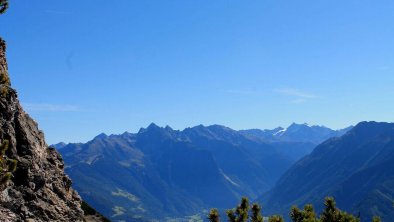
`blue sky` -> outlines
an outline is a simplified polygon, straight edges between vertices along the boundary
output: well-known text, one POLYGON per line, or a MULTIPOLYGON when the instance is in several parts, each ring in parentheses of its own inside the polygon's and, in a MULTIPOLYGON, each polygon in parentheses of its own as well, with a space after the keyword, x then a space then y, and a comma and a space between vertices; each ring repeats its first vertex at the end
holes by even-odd
POLYGON ((46 134, 48 143, 87 141, 102 132, 109 133, 134 132, 152 122, 178 129, 200 124, 222 124, 236 129, 284 127, 294 122, 324 125, 334 128, 341 128, 365 120, 394 121, 394 1, 386 0, 301 0, 297 1, 271 0, 197 0, 173 0, 169 1, 121 0, 108 1, 96 0, 11 0, 11 7, 7 14, 0 17, 0 35, 7 40, 9 67, 13 86, 19 91, 19 97, 25 108, 37 121, 46 134))

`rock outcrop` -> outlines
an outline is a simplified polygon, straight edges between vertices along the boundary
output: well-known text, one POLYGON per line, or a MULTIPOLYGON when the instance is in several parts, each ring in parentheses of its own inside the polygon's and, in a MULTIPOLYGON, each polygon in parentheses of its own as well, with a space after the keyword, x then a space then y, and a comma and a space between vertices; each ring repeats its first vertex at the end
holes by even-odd
MULTIPOLYGON (((74 222, 83 221, 83 212, 81 208, 81 200, 78 194, 71 187, 72 182, 64 172, 64 164, 61 156, 54 148, 50 148, 45 142, 43 132, 39 130, 36 122, 26 113, 25 113, 18 100, 16 91, 11 88, 9 81, 1 81, 0 88, 2 93, 0 96, 0 141, 9 140, 9 148, 6 154, 8 157, 18 161, 17 168, 5 189, 0 192, 0 221, 6 222, 7 221, 61 221, 74 222)), ((6 46, 4 41, 0 39, 0 73, 4 76, 8 77, 8 69, 5 54, 6 46)))

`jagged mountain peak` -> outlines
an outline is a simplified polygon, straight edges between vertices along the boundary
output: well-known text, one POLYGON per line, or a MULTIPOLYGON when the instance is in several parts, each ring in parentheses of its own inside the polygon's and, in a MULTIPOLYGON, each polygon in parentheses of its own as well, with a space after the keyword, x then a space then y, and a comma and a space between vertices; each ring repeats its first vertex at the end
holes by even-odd
POLYGON ((153 123, 149 124, 150 125, 146 128, 149 130, 160 129, 161 127, 156 124, 152 122, 153 123))
POLYGON ((102 133, 98 135, 94 138, 94 140, 99 139, 104 139, 108 137, 108 135, 104 133, 102 133))
POLYGON ((174 139, 177 137, 178 131, 173 130, 172 128, 168 126, 164 127, 161 127, 153 123, 146 128, 141 128, 135 136, 141 140, 150 140, 154 139, 158 141, 165 141, 174 139))
POLYGON ((164 129, 168 131, 174 131, 173 128, 172 128, 168 125, 166 125, 164 129))
POLYGON ((139 134, 145 133, 148 132, 166 131, 172 131, 172 128, 167 125, 166 127, 161 127, 156 124, 152 122, 153 123, 149 124, 146 128, 141 128, 138 133, 139 134))

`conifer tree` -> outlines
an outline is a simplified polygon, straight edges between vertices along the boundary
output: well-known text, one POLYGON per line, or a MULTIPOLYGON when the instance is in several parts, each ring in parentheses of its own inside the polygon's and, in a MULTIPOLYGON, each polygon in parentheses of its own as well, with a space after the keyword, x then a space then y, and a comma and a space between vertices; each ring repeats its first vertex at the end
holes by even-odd
POLYGON ((234 209, 230 209, 226 211, 226 212, 228 219, 229 222, 237 222, 237 217, 236 217, 234 209))
POLYGON ((324 211, 323 211, 321 216, 320 219, 321 222, 337 222, 339 219, 340 215, 339 211, 336 207, 336 203, 333 197, 327 197, 325 200, 325 204, 324 202, 325 207, 324 211))
POLYGON ((1 14, 5 13, 8 8, 9 4, 8 5, 8 0, 0 0, 0 14, 1 14))
POLYGON ((290 212, 290 218, 291 218, 293 222, 315 222, 317 221, 315 212, 312 205, 308 204, 309 205, 305 205, 304 210, 301 210, 295 206, 293 206, 290 212))
POLYGON ((234 209, 227 210, 226 212, 229 222, 247 222, 248 218, 249 205, 249 201, 248 198, 244 197, 243 197, 240 204, 234 209))
POLYGON ((238 219, 237 222, 247 222, 248 218, 249 205, 249 201, 248 198, 244 197, 243 197, 240 204, 236 209, 236 214, 238 215, 238 219))
POLYGON ((357 218, 351 214, 341 211, 340 213, 339 220, 337 221, 344 222, 360 222, 359 218, 357 218))
POLYGON ((376 216, 374 216, 372 220, 372 222, 381 222, 381 221, 380 217, 376 216))
POLYGON ((290 213, 290 217, 292 221, 293 222, 303 222, 303 215, 301 210, 296 206, 292 206, 290 213))
POLYGON ((220 217, 218 209, 214 208, 216 209, 211 209, 209 214, 208 216, 208 220, 211 222, 220 222, 220 217))
POLYGON ((269 218, 268 222, 284 222, 284 220, 282 216, 278 215, 274 215, 270 217, 269 218))
POLYGON ((336 207, 336 203, 333 197, 327 197, 325 200, 325 208, 320 218, 320 222, 358 222, 361 220, 352 215, 345 212, 341 211, 337 208, 336 207))
POLYGON ((251 216, 251 222, 263 222, 263 217, 261 213, 261 207, 256 203, 254 203, 251 208, 252 215, 251 216))
MULTIPOLYGON (((360 222, 360 218, 341 210, 336 207, 336 203, 333 197, 326 197, 324 202, 325 207, 324 211, 320 215, 320 220, 317 216, 312 205, 308 204, 304 206, 303 211, 295 206, 292 207, 289 215, 292 221, 293 222, 360 222)), ((231 209, 226 211, 229 222, 248 222, 248 219, 251 222, 262 222, 264 221, 263 217, 261 213, 261 207, 256 203, 249 207, 249 202, 247 198, 243 197, 239 205, 235 209, 231 209), (248 217, 249 209, 251 214, 249 219, 248 217)), ((218 209, 211 209, 210 213, 208 216, 209 222, 220 222, 218 209)), ((284 222, 283 216, 277 215, 273 215, 268 218, 268 222, 284 222)), ((372 222, 381 222, 380 217, 374 217, 372 222)))
POLYGON ((304 218, 303 222, 317 222, 316 215, 316 214, 312 205, 310 204, 306 204, 308 205, 305 205, 303 212, 303 220, 304 218))

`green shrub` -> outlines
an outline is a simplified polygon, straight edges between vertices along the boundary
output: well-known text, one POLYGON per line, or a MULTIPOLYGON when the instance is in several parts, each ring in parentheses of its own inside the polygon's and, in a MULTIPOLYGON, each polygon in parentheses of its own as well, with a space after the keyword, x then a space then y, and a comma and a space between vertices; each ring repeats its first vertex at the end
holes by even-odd
POLYGON ((251 222, 263 222, 263 217, 261 213, 261 206, 260 206, 256 203, 254 203, 251 208, 252 215, 251 216, 251 222))
POLYGON ((5 13, 9 6, 8 0, 0 0, 0 14, 1 14, 5 13))
POLYGON ((4 189, 8 182, 12 177, 13 176, 12 173, 14 173, 16 171, 17 167, 17 160, 11 159, 6 156, 6 151, 8 150, 9 146, 9 141, 7 140, 3 140, 3 141, 0 145, 0 186, 3 190, 4 189))
POLYGON ((1 71, 3 72, 0 72, 0 84, 2 85, 1 88, 0 92, 3 97, 7 95, 8 93, 8 89, 10 86, 10 80, 8 75, 5 71, 1 71))
POLYGON ((380 217, 375 216, 375 218, 374 216, 372 222, 381 222, 381 221, 380 217))
POLYGON ((211 209, 209 214, 208 216, 208 220, 211 222, 218 222, 220 221, 220 217, 218 209, 214 208, 216 209, 211 209))
POLYGON ((282 216, 278 215, 274 215, 268 218, 270 219, 267 221, 272 222, 284 222, 284 220, 282 216))

